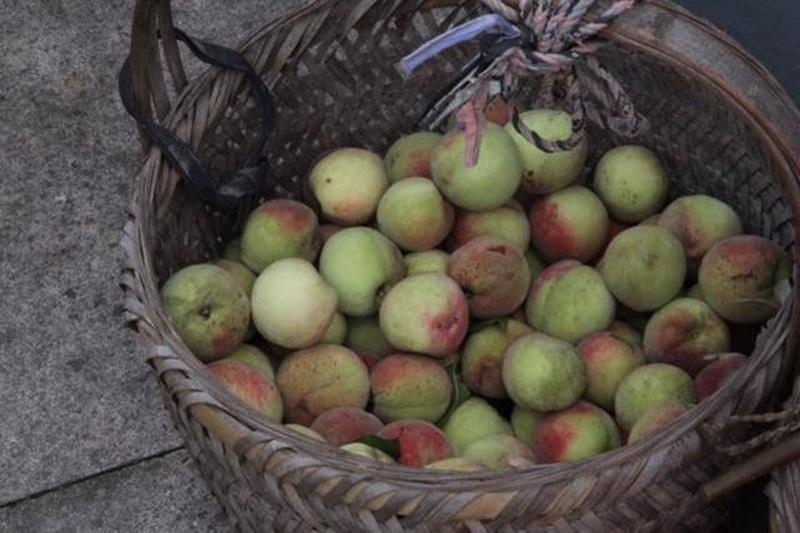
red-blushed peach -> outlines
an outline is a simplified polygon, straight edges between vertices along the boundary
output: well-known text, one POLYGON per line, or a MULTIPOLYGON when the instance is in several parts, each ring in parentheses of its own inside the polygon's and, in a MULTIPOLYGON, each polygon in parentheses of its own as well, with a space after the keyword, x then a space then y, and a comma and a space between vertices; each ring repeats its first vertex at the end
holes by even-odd
POLYGON ((586 366, 588 384, 584 397, 588 400, 607 410, 613 410, 615 394, 622 380, 632 371, 645 364, 645 358, 640 346, 626 341, 610 332, 599 332, 591 335, 582 340, 577 348, 586 366))
POLYGON ((528 264, 531 275, 531 282, 532 284, 537 280, 541 273, 546 267, 545 263, 541 260, 533 250, 529 247, 525 252, 525 257, 528 264))
POLYGON ((321 254, 319 267, 321 275, 337 291, 339 311, 349 316, 365 317, 377 312, 382 296, 390 286, 400 280, 406 274, 402 255, 397 247, 386 237, 376 230, 368 227, 351 227, 339 232, 326 242, 321 254))
POLYGON ((632 444, 639 441, 651 434, 655 433, 669 425, 675 420, 690 409, 684 404, 680 403, 670 403, 658 406, 648 411, 634 424, 629 433, 628 437, 627 444, 632 444))
POLYGON ((336 344, 340 345, 344 343, 347 335, 347 325, 343 314, 336 312, 332 320, 319 342, 326 344, 336 344))
POLYGON ((421 274, 404 279, 395 285, 384 298, 380 308, 379 318, 382 331, 390 344, 399 350, 421 353, 441 357, 456 351, 466 336, 469 320, 469 312, 466 298, 458 285, 445 274, 421 274))
POLYGON ((491 210, 476 212, 458 209, 452 231, 447 243, 451 250, 458 249, 476 237, 487 236, 502 239, 515 246, 524 253, 530 245, 530 227, 524 211, 514 200, 502 206, 491 210))
POLYGON ((360 409, 352 407, 339 407, 324 412, 315 419, 309 428, 322 436, 329 443, 337 447, 346 444, 357 441, 363 437, 376 434, 380 431, 383 425, 377 417, 360 409))
POLYGON ((241 242, 238 238, 229 242, 225 249, 223 254, 223 258, 227 260, 237 262, 241 262, 241 242))
MULTIPOLYGON (((583 172, 588 152, 588 143, 585 137, 576 147, 566 151, 549 153, 541 150, 524 138, 516 129, 513 123, 508 123, 505 128, 512 138, 520 156, 523 168, 522 189, 532 194, 550 194, 575 182, 583 172)), ((522 112, 519 118, 526 127, 535 132, 542 138, 548 140, 566 140, 572 135, 572 117, 564 111, 539 109, 522 112)))
POLYGON ((250 322, 250 301, 235 278, 220 267, 208 264, 200 264, 183 268, 168 279, 161 289, 162 304, 172 326, 189 349, 203 362, 209 362, 219 358, 236 348, 246 338, 250 322))
POLYGON ((301 434, 314 440, 322 442, 326 442, 325 438, 320 435, 308 427, 298 424, 285 424, 284 427, 293 431, 301 434))
POLYGON ((452 384, 447 372, 437 361, 426 357, 406 354, 393 354, 379 361, 372 370, 370 376, 375 415, 388 422, 411 419, 435 422, 441 418, 447 410, 452 396, 452 384))
POLYGON ((566 462, 574 462, 589 458, 613 449, 619 445, 619 434, 608 414, 601 409, 585 401, 580 401, 566 409, 548 414, 541 419, 536 427, 533 446, 534 453, 539 460, 549 463, 566 462))
POLYGON ((364 353, 371 354, 379 359, 388 355, 394 351, 394 349, 385 337, 380 328, 379 320, 377 315, 373 315, 366 317, 347 317, 347 333, 344 345, 358 353, 364 353))
POLYGON ((317 344, 325 333, 334 317, 337 306, 337 298, 336 291, 328 285, 312 265, 303 259, 289 258, 279 260, 267 267, 258 277, 253 289, 251 306, 253 321, 259 333, 267 340, 278 345, 292 349, 304 348, 317 344))
POLYGON ((685 371, 672 365, 660 363, 653 363, 635 369, 625 377, 617 390, 615 398, 615 412, 617 421, 622 428, 629 431, 638 420, 649 410, 673 402, 689 405, 696 403, 696 397, 693 380, 685 371))
POLYGON ((233 394, 247 404, 274 421, 280 423, 283 417, 284 405, 281 396, 274 382, 266 376, 264 372, 250 365, 234 360, 222 359, 208 365, 209 371, 233 394))
POLYGON ((526 316, 529 324, 538 331, 574 344, 591 333, 604 330, 610 326, 614 319, 616 304, 601 276, 595 269, 573 260, 563 260, 545 269, 532 286, 526 304, 526 316))
POLYGON ((511 420, 514 436, 532 449, 536 428, 544 415, 535 411, 518 406, 515 406, 511 414, 511 420))
POLYGON ((319 226, 316 214, 305 204, 293 200, 278 199, 267 201, 250 214, 244 226, 241 237, 241 261, 254 272, 259 273, 271 264, 280 259, 294 257, 313 262, 320 248, 319 226))
POLYGON ((513 432, 511 426, 497 411, 484 400, 478 397, 471 397, 456 407, 445 422, 443 428, 444 433, 456 452, 460 454, 471 444, 488 436, 502 434, 510 436, 513 432))
POLYGON ((781 288, 788 283, 791 268, 789 257, 779 246, 764 238, 755 236, 739 236, 726 239, 715 244, 706 254, 701 263, 698 278, 704 298, 715 311, 726 320, 739 324, 752 324, 764 322, 775 315, 781 304, 781 288))
POLYGON ((518 338, 507 348, 502 360, 502 372, 503 382, 507 392, 515 404, 538 412, 551 412, 566 408, 578 400, 583 394, 587 386, 586 368, 580 356, 572 345, 541 333, 532 333, 518 338))
POLYGON ((424 178, 406 178, 390 186, 381 199, 377 209, 376 218, 381 232, 406 251, 419 252, 431 250, 440 244, 450 232, 454 224, 455 211, 452 205, 444 199, 432 181, 424 178))
POLYGON ((448 275, 460 285, 470 297, 469 308, 471 315, 478 318, 494 318, 510 314, 524 302, 531 280, 529 268, 522 251, 505 241, 494 237, 483 236, 474 239, 452 253, 448 265, 448 275))
POLYGON ((627 223, 637 223, 657 213, 667 199, 669 188, 669 180, 667 174, 655 153, 641 146, 628 145, 617 147, 606 153, 596 166, 594 177, 594 188, 607 207, 614 219, 627 223))
POLYGON ((498 95, 493 98, 488 102, 484 111, 484 115, 487 120, 496 124, 499 126, 504 126, 511 120, 512 114, 512 105, 508 102, 498 95))
POLYGON ((711 396, 718 390, 740 369, 747 365, 748 360, 745 355, 736 353, 726 353, 710 356, 714 358, 703 370, 699 372, 695 378, 695 389, 698 401, 701 401, 711 396))
POLYGON ((531 207, 529 216, 531 239, 535 248, 547 262, 554 262, 566 259, 576 259, 582 262, 586 262, 598 255, 606 245, 609 229, 609 218, 605 207, 598 197, 587 188, 580 186, 571 186, 536 201, 531 207))
POLYGON ((392 457, 380 449, 372 447, 366 444, 358 442, 353 442, 339 447, 341 449, 350 453, 372 459, 384 464, 395 464, 396 462, 392 457))
POLYGON ((644 351, 648 361, 672 364, 694 376, 708 364, 707 355, 730 351, 730 333, 728 327, 704 301, 688 298, 680 298, 671 302, 656 312, 649 321, 644 332, 644 351))
POLYGON ((671 232, 656 226, 635 226, 619 234, 608 246, 598 268, 609 290, 622 303, 634 311, 640 312, 656 310, 672 300, 681 291, 686 275, 686 260, 682 245, 671 232))
POLYGON ((616 337, 625 341, 632 345, 635 345, 641 347, 643 344, 643 337, 642 333, 632 326, 632 325, 620 320, 615 320, 607 330, 616 337))
POLYGON ((373 153, 359 148, 339 148, 328 153, 315 164, 309 175, 309 185, 320 206, 323 215, 329 220, 339 225, 348 226, 363 224, 373 217, 379 201, 388 186, 388 181, 382 158, 373 153))
POLYGON ((256 278, 255 274, 251 271, 243 264, 239 262, 232 261, 225 259, 221 259, 214 262, 213 264, 221 268, 230 274, 237 282, 249 299, 251 295, 253 286, 255 282, 256 278))
POLYGON ((480 462, 462 457, 455 457, 427 464, 424 468, 435 470, 465 472, 478 472, 486 469, 480 462))
POLYGON ((512 319, 502 319, 498 321, 492 321, 468 336, 462 352, 461 363, 461 370, 463 381, 469 389, 485 397, 499 399, 508 397, 502 382, 501 369, 502 358, 506 348, 515 339, 532 331, 526 324, 512 319))
POLYGON ((378 434, 380 438, 388 440, 396 440, 399 448, 399 464, 419 467, 449 458, 453 455, 453 450, 444 433, 431 423, 415 420, 404 420, 393 422, 385 426, 378 434))
POLYGON ((442 135, 437 133, 423 131, 404 136, 396 141, 387 152, 384 161, 390 183, 394 183, 406 178, 416 177, 431 178, 430 160, 432 149, 442 140, 442 135))
POLYGON ((293 353, 282 362, 278 369, 276 382, 283 397, 286 411, 286 420, 291 423, 310 425, 318 415, 338 407, 353 407, 364 410, 368 402, 370 391, 369 376, 366 366, 354 352, 340 346, 321 344, 320 345, 293 353))
POLYGON ((407 254, 404 259, 406 268, 406 275, 411 276, 424 273, 437 273, 446 274, 449 256, 446 252, 439 250, 429 250, 429 251, 407 254))
POLYGON ((491 435, 473 443, 465 449, 462 455, 463 458, 475 460, 490 470, 499 470, 529 466, 536 463, 536 459, 530 448, 525 444, 511 435, 491 435))
POLYGON ((326 243, 333 236, 344 229, 344 227, 334 224, 322 224, 319 228, 319 232, 322 244, 326 243))
POLYGON ((226 360, 234 360, 251 366, 261 371, 268 379, 273 380, 275 379, 274 369, 268 357, 257 347, 249 344, 242 344, 226 356, 226 360))
POLYGON ((497 208, 511 199, 518 188, 522 174, 520 159, 512 139, 504 129, 489 122, 480 137, 476 165, 468 166, 465 156, 466 152, 466 135, 464 131, 457 129, 450 132, 436 145, 431 155, 431 169, 433 180, 442 192, 453 204, 464 209, 479 211, 497 208))
POLYGON ((736 212, 727 204, 715 198, 705 195, 693 195, 679 198, 674 201, 665 208, 658 221, 659 226, 672 232, 683 245, 687 259, 690 277, 696 277, 700 262, 705 253, 716 243, 727 238, 742 234, 743 230, 742 222, 736 212))

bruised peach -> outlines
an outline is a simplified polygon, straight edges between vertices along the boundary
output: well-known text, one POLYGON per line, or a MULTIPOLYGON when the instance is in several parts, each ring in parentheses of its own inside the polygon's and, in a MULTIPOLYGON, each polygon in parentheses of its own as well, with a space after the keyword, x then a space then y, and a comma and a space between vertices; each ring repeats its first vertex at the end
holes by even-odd
POLYGON ((574 259, 585 262, 595 257, 606 245, 609 228, 609 220, 607 211, 600 199, 587 188, 580 186, 572 186, 540 199, 533 204, 530 211, 531 238, 534 246, 546 261, 553 262, 565 259, 574 259))
POLYGON ((379 319, 382 331, 391 345, 400 350, 415 352, 441 357, 456 351, 466 335, 469 319, 469 313, 465 296, 458 285, 446 275, 433 273, 413 276, 398 282, 386 295, 380 307, 379 319))
POLYGON ((390 186, 381 199, 376 214, 379 230, 404 250, 415 252, 431 250, 440 244, 450 232, 454 221, 455 211, 451 204, 445 200, 431 180, 423 178, 407 178, 390 186))
POLYGON ((588 385, 584 397, 588 400, 608 410, 613 410, 615 394, 619 385, 626 376, 635 369, 645 364, 645 358, 640 347, 622 339, 609 332, 599 332, 591 335, 582 340, 577 349, 586 365, 588 385))
POLYGON ((377 434, 380 438, 388 440, 396 440, 399 448, 399 463, 410 466, 422 466, 449 458, 453 455, 452 447, 443 433, 437 427, 430 423, 416 420, 403 420, 390 423, 377 434))
POLYGON ((472 315, 479 318, 492 318, 510 314, 523 303, 531 281, 529 267, 522 252, 508 242, 492 237, 479 237, 472 240, 451 254, 448 266, 448 275, 470 294, 469 308, 472 315))
POLYGON ((775 315, 781 304, 781 290, 788 282, 791 267, 788 255, 777 245, 766 239, 755 236, 737 236, 718 242, 705 254, 700 267, 698 279, 704 297, 709 304, 722 318, 738 324, 752 324, 764 322, 775 315))
POLYGON ((382 159, 374 153, 358 148, 339 148, 327 154, 315 164, 310 173, 309 184, 324 216, 334 223, 346 226, 352 226, 365 223, 373 217, 381 197, 389 185, 382 159))
POLYGON ((683 244, 688 263, 690 274, 692 278, 696 276, 702 257, 716 243, 727 238, 738 235, 744 231, 740 218, 730 206, 715 198, 705 195, 694 195, 678 198, 665 208, 658 221, 659 226, 672 232, 683 244))
POLYGON ((284 405, 280 394, 273 381, 266 376, 264 372, 250 365, 234 360, 223 359, 212 363, 208 366, 210 373, 218 378, 230 392, 249 405, 275 422, 281 422, 284 411, 284 405))
POLYGON ((488 436, 501 434, 512 435, 512 429, 509 423, 491 406, 484 400, 478 397, 471 397, 456 407, 443 426, 443 430, 449 441, 457 453, 461 453, 471 444, 488 436))
POLYGON ((748 360, 746 356, 736 353, 727 353, 714 355, 714 360, 703 369, 695 378, 695 388, 698 401, 701 401, 711 396, 720 388, 740 369, 746 366, 748 360))
POLYGON ((446 274, 449 256, 446 252, 439 250, 430 250, 428 251, 408 254, 404 257, 407 276, 411 276, 424 273, 437 273, 446 274))
POLYGON ((511 468, 528 466, 536 462, 535 456, 529 447, 515 437, 508 435, 491 435, 473 443, 464 450, 462 457, 474 460, 491 470, 501 470, 511 468))
POLYGON ((646 412, 634 425, 631 429, 628 438, 627 443, 632 444, 644 438, 649 435, 658 431, 667 426, 690 409, 685 404, 679 403, 669 403, 654 408, 646 412))
POLYGON ((380 420, 375 416, 360 409, 352 407, 339 407, 326 411, 318 416, 309 428, 322 436, 329 443, 337 447, 360 439, 365 436, 377 434, 383 426, 380 420))
POLYGON ((536 429, 544 414, 519 406, 515 406, 511 415, 511 420, 514 436, 529 447, 532 447, 536 429))
POLYGON ((485 470, 485 467, 479 462, 475 460, 462 457, 455 457, 427 464, 425 468, 434 470, 466 472, 476 472, 485 470))
POLYGON ((618 446, 619 436, 610 416, 601 409, 585 401, 580 401, 566 409, 549 414, 541 419, 536 428, 533 446, 535 454, 541 461, 551 463, 580 461, 608 451, 618 446))
POLYGON ((637 368, 626 376, 618 388, 615 398, 615 413, 618 422, 623 429, 630 431, 634 424, 650 410, 656 407, 671 403, 680 403, 686 405, 695 404, 696 398, 692 378, 685 372, 679 368, 672 365, 660 363, 654 363, 637 368))
POLYGON ((512 319, 503 319, 496 322, 491 322, 473 333, 468 337, 463 349, 461 360, 461 368, 463 380, 469 389, 487 398, 506 398, 507 394, 502 383, 501 368, 502 357, 508 345, 517 338, 532 331, 526 324, 512 319))
POLYGON ((448 243, 451 249, 456 249, 466 244, 474 238, 485 236, 495 237, 504 240, 517 247, 520 251, 524 252, 528 249, 530 242, 530 229, 526 215, 522 209, 517 203, 512 201, 503 206, 491 210, 478 212, 463 210, 457 212, 454 225, 448 243))
POLYGON ((430 162, 431 154, 434 147, 440 142, 442 135, 432 132, 416 132, 402 137, 395 142, 387 152, 384 160, 390 184, 406 178, 416 177, 431 178, 430 162))
POLYGON ((563 260, 545 269, 531 288, 526 305, 526 316, 528 321, 536 330, 571 343, 576 343, 588 334, 606 329, 613 322, 615 310, 615 301, 598 272, 592 268, 573 260, 563 260))
POLYGON ((267 201, 251 213, 246 222, 241 237, 241 254, 243 263, 256 273, 262 272, 265 268, 279 259, 295 257, 311 261, 315 259, 320 247, 317 216, 308 206, 294 200, 278 199, 267 201))
POLYGON ((407 419, 412 419, 436 422, 444 415, 451 401, 452 391, 451 381, 445 369, 437 362, 429 358, 414 355, 394 354, 383 359, 372 369, 370 378, 374 402, 374 413, 383 420, 388 422, 407 419))
POLYGON ((694 376, 710 362, 704 357, 709 354, 727 352, 730 348, 730 334, 727 326, 705 302, 690 298, 681 298, 671 302, 654 314, 648 323, 644 335, 644 350, 648 361, 667 363, 677 366, 694 376))
POLYGON ((614 218, 622 222, 637 223, 658 212, 668 197, 669 179, 656 154, 642 146, 627 145, 614 148, 605 154, 597 164, 594 176, 594 187, 614 218))
POLYGON ((287 422, 310 425, 315 418, 326 411, 339 407, 365 408, 369 397, 370 388, 368 372, 365 365, 355 353, 341 346, 321 344, 314 347, 293 353, 283 361, 278 369, 276 382, 285 402, 287 422))

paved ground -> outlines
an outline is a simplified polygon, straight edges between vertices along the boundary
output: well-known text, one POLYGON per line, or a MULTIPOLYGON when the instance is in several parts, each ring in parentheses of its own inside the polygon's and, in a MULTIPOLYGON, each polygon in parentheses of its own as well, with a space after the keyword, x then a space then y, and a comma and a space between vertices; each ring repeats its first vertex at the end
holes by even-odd
MULTIPOLYGON (((155 384, 134 338, 121 327, 120 294, 116 285, 120 257, 116 246, 138 158, 132 122, 125 117, 115 92, 116 70, 126 51, 131 1, 2 0, 0 8, 0 296, 0 406, 0 531, 167 531, 226 530, 223 516, 199 479, 159 403, 155 384)), ((765 8, 744 0, 685 0, 686 4, 727 26, 773 68, 796 95, 800 95, 800 36, 791 25, 797 0, 774 0, 765 8)), ((292 0, 226 2, 210 0, 182 0, 176 13, 180 25, 198 35, 224 43, 233 43, 268 13, 286 8, 292 0)))

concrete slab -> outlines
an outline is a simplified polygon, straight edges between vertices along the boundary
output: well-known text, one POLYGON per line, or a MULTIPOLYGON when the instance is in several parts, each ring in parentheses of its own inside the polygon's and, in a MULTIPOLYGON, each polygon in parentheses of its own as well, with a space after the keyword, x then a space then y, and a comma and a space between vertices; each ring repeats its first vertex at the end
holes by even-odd
POLYGON ((221 509, 203 483, 185 451, 181 450, 156 459, 147 461, 34 498, 0 509, 0 531, 33 531, 41 533, 57 532, 62 533, 78 532, 83 533, 118 531, 186 533, 200 531, 219 533, 230 531, 230 527, 221 509))

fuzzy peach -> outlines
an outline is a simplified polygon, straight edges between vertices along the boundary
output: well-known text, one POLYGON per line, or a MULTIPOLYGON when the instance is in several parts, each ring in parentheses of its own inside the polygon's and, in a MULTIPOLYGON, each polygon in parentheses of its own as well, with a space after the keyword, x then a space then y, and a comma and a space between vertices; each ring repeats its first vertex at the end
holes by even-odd
POLYGON ((381 304, 379 316, 381 329, 389 343, 399 350, 415 352, 441 357, 456 351, 466 336, 469 319, 469 313, 466 298, 458 285, 446 275, 432 273, 413 276, 405 279, 396 284, 388 293, 381 304))
POLYGON ((603 156, 597 165, 594 176, 594 187, 614 218, 619 221, 629 223, 637 223, 657 213, 667 199, 669 184, 668 176, 655 153, 643 146, 626 145, 612 149, 603 156))
POLYGON ((614 299, 597 271, 574 260, 563 260, 545 269, 531 288, 526 305, 526 316, 529 324, 538 331, 571 343, 576 343, 588 334, 608 328, 613 321, 616 307, 614 299))
POLYGON ((680 298, 671 302, 656 312, 649 321, 644 332, 644 351, 648 361, 666 363, 677 366, 694 376, 710 362, 705 357, 710 354, 726 352, 730 349, 730 333, 727 325, 704 301, 690 298, 680 298))
POLYGON ((690 409, 685 404, 679 403, 668 403, 654 408, 648 411, 634 424, 629 433, 627 443, 632 444, 639 441, 651 434, 659 431, 670 424, 690 409))
POLYGON ((495 237, 504 240, 517 247, 520 251, 524 252, 528 249, 530 242, 530 227, 524 211, 516 202, 512 201, 502 206, 491 210, 478 212, 463 210, 457 212, 452 232, 448 241, 449 247, 454 250, 466 244, 474 238, 485 236, 495 237))
POLYGON ((679 368, 672 365, 660 363, 653 363, 638 368, 627 375, 618 388, 615 397, 615 412, 618 424, 624 429, 630 431, 634 424, 648 411, 656 407, 675 402, 689 405, 696 402, 696 397, 693 380, 688 374, 679 368))
POLYGON ((449 441, 457 453, 462 453, 471 444, 488 436, 495 435, 509 435, 513 433, 510 424, 491 406, 483 399, 476 397, 471 397, 458 406, 451 414, 443 426, 443 430, 449 441))
POLYGON ((461 359, 461 369, 463 381, 470 390, 488 398, 506 398, 507 394, 502 383, 501 368, 502 358, 507 346, 517 338, 532 331, 526 324, 512 319, 504 319, 497 322, 490 322, 484 327, 469 335, 464 346, 461 359))
POLYGON ((738 353, 727 353, 723 354, 716 354, 713 361, 695 376, 695 389, 698 401, 701 401, 711 396, 720 388, 740 369, 747 365, 748 360, 746 356, 738 353))
POLYGON ((450 232, 454 221, 455 211, 451 204, 444 199, 432 181, 424 178, 407 178, 390 186, 381 199, 376 214, 378 226, 381 232, 406 251, 418 252, 430 250, 439 245, 450 232))
POLYGON ((321 413, 311 424, 310 429, 322 436, 329 443, 337 447, 346 444, 356 441, 366 436, 376 434, 382 429, 383 425, 377 417, 360 409, 352 407, 338 407, 321 413))
POLYGON ((235 360, 223 359, 209 364, 208 368, 212 375, 216 376, 230 392, 247 404, 274 421, 280 423, 284 412, 284 406, 281 396, 274 382, 265 375, 263 371, 252 366, 235 360))
POLYGON ((276 381, 285 403, 287 422, 310 425, 318 415, 337 407, 352 407, 365 409, 370 393, 369 375, 365 365, 357 355, 344 347, 321 344, 314 347, 293 353, 283 361, 278 369, 276 381))
POLYGON ((491 435, 473 443, 465 449, 462 455, 463 458, 475 460, 490 470, 501 470, 511 468, 528 466, 536 463, 536 459, 530 448, 525 444, 511 435, 491 435))
POLYGON ((628 342, 610 332, 599 332, 591 335, 582 340, 577 349, 586 365, 588 385, 584 397, 588 400, 608 410, 613 410, 615 394, 622 380, 632 371, 645 364, 645 358, 640 346, 628 342))
POLYGON ((434 422, 438 421, 448 409, 452 395, 452 383, 445 369, 435 360, 421 356, 402 354, 393 354, 378 362, 371 372, 370 377, 373 396, 375 414, 383 420, 389 422, 407 419, 413 419, 434 422))
POLYGON ((585 401, 580 401, 566 409, 549 414, 541 419, 536 427, 533 448, 536 455, 541 461, 551 463, 580 461, 608 451, 619 445, 619 437, 616 427, 608 414, 601 409, 585 401))
POLYGON ((650 311, 660 308, 671 300, 681 291, 686 275, 686 260, 682 245, 671 232, 656 226, 635 226, 619 234, 608 246, 598 268, 607 286, 617 299, 631 309, 638 312, 650 311))
POLYGON ((606 245, 609 229, 609 218, 605 207, 598 197, 587 188, 580 186, 572 186, 540 199, 531 206, 530 215, 531 238, 534 246, 546 261, 553 262, 565 259, 576 259, 582 262, 586 262, 598 255, 606 245))
POLYGON ((424 131, 410 134, 402 137, 395 142, 387 152, 384 161, 390 183, 394 183, 406 178, 416 177, 431 178, 430 160, 432 149, 442 140, 442 135, 437 133, 424 131))
POLYGON ((352 226, 365 223, 373 217, 381 197, 389 185, 382 158, 371 152, 357 148, 340 148, 330 152, 316 163, 310 172, 309 184, 324 216, 334 223, 346 226, 352 226))
POLYGON ((511 313, 523 303, 531 282, 530 271, 522 251, 505 241, 494 237, 485 236, 473 239, 451 254, 448 266, 448 275, 460 285, 471 297, 469 301, 470 314, 478 318, 491 318, 503 316, 511 313))
POLYGON ((403 420, 390 423, 377 434, 380 438, 388 440, 396 440, 399 448, 399 463, 410 466, 422 466, 450 458, 453 454, 453 450, 444 433, 431 423, 415 420, 403 420))
POLYGON ((739 324, 754 324, 766 321, 776 313, 781 303, 781 287, 788 283, 791 268, 789 257, 779 246, 764 238, 755 236, 737 236, 718 242, 706 254, 701 263, 698 277, 703 296, 712 308, 724 319, 739 324))
POLYGON ((439 250, 429 250, 429 251, 407 254, 404 259, 406 268, 407 276, 411 276, 424 273, 437 273, 446 274, 449 256, 446 252, 439 250))

